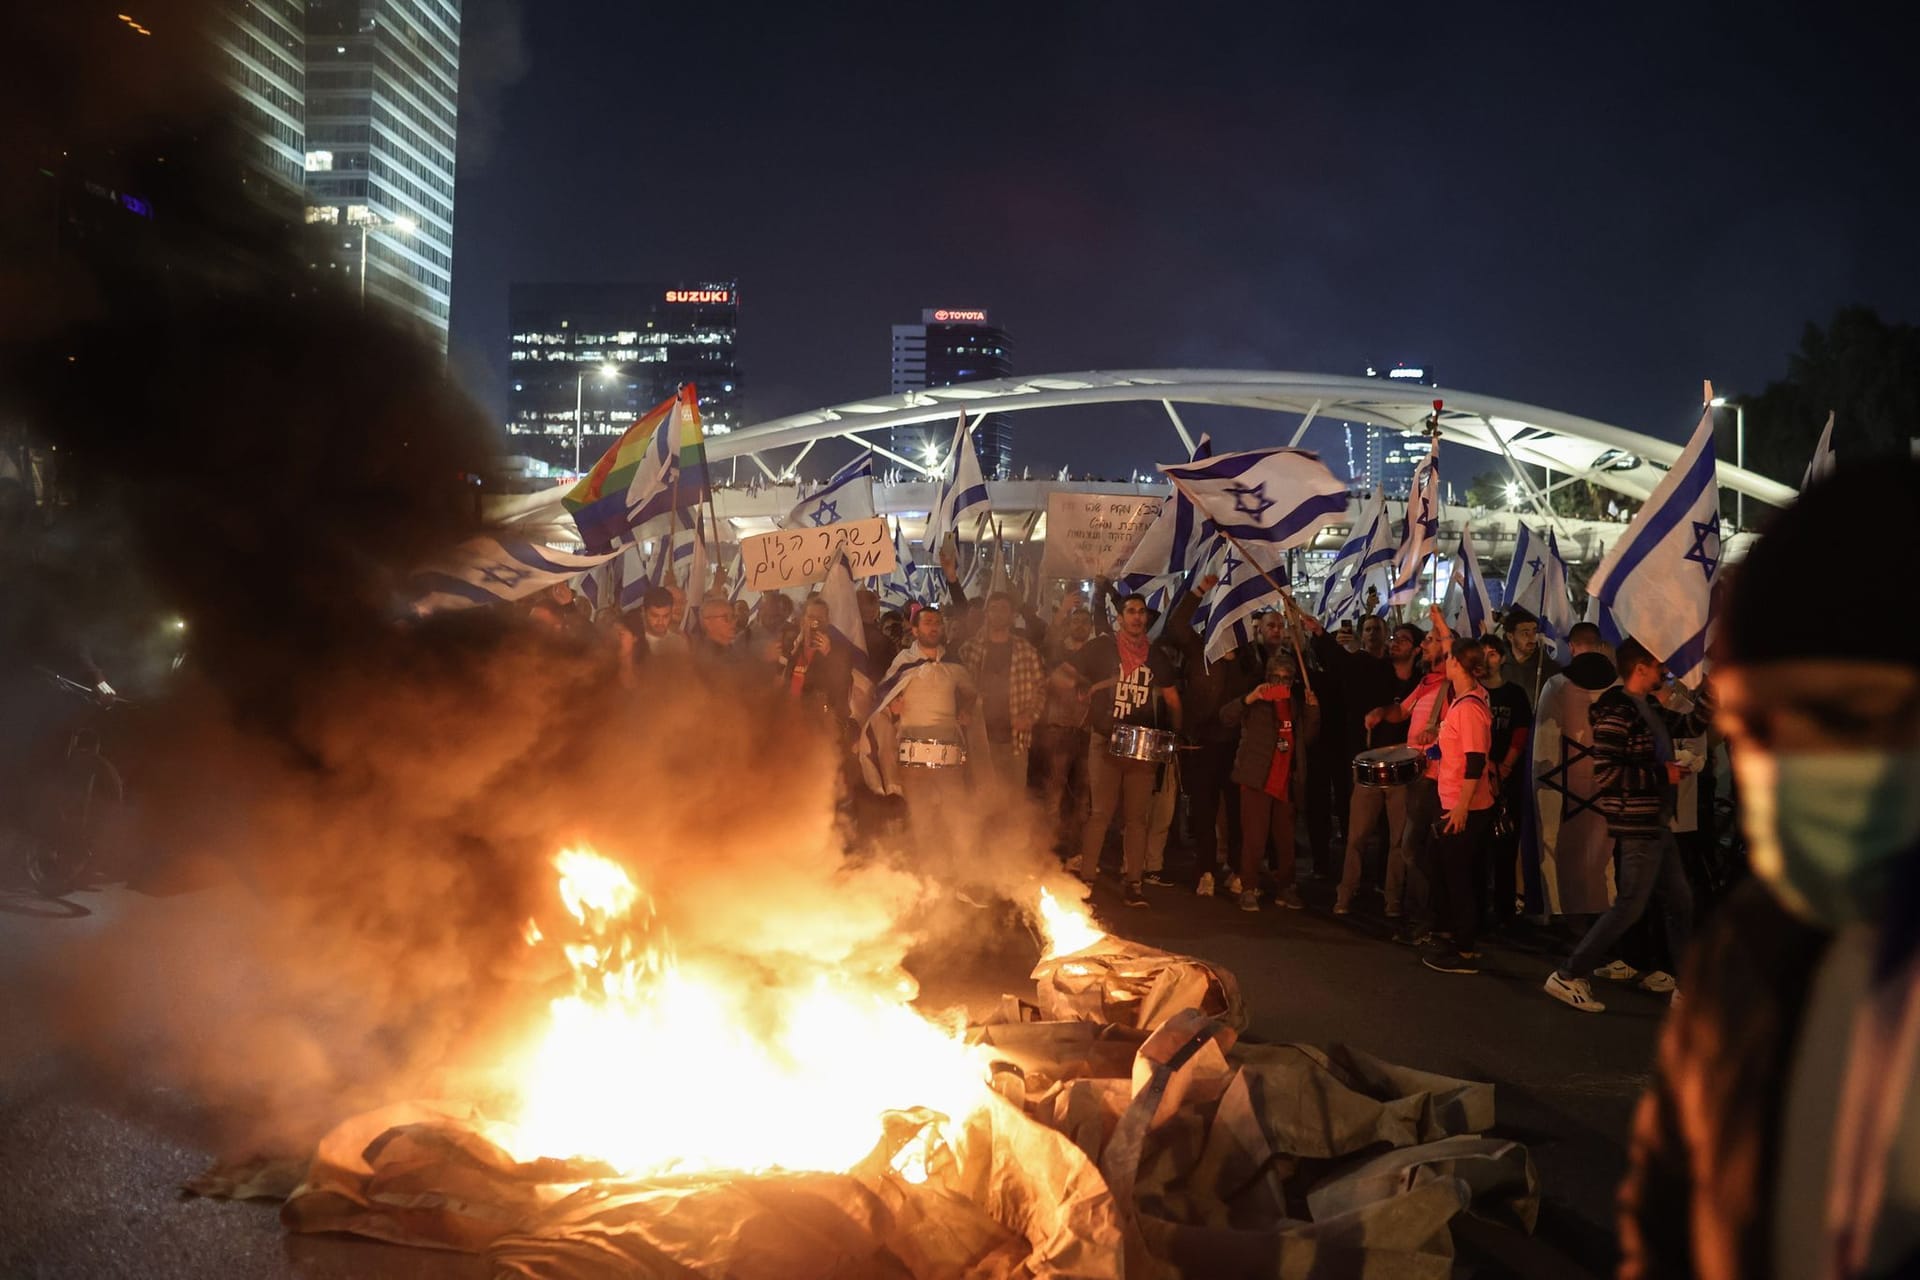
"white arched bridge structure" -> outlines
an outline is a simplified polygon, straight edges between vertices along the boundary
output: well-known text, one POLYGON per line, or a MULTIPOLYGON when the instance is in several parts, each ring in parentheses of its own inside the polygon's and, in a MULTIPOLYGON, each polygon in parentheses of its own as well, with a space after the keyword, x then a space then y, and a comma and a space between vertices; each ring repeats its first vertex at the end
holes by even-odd
MULTIPOLYGON (((1625 525, 1553 515, 1548 501, 1551 490, 1584 480, 1639 502, 1651 494, 1684 445, 1569 413, 1473 392, 1384 379, 1279 371, 1196 369, 1154 369, 1066 373, 969 383, 876 397, 784 416, 708 438, 709 461, 747 460, 759 469, 766 484, 753 492, 732 488, 716 494, 717 513, 740 534, 767 530, 800 495, 794 468, 819 441, 844 440, 866 447, 922 480, 875 487, 879 508, 902 516, 911 537, 934 498, 927 461, 895 453, 886 446, 891 429, 952 420, 961 409, 974 419, 986 414, 1143 402, 1160 404, 1186 452, 1194 442, 1180 415, 1180 406, 1207 405, 1259 410, 1287 416, 1268 444, 1298 443, 1311 423, 1323 419, 1408 432, 1423 432, 1436 398, 1444 402, 1438 422, 1442 440, 1487 452, 1509 471, 1521 511, 1472 511, 1472 528, 1481 554, 1499 558, 1511 550, 1520 519, 1555 529, 1570 562, 1593 562, 1625 525), (1554 478, 1544 486, 1527 471, 1529 464, 1554 478)), ((1030 481, 998 481, 991 485, 996 510, 1009 513, 1044 511, 1047 493, 1057 488, 1128 493, 1162 492, 1159 486, 1121 483, 1030 481)), ((1795 489, 1723 461, 1717 468, 1720 486, 1776 508, 1792 501, 1795 489)), ((1315 547, 1333 549, 1347 533, 1344 523, 1324 530, 1315 547)), ((1443 534, 1455 535, 1469 512, 1453 506, 1443 523, 1443 534)), ((1729 555, 1743 553, 1745 536, 1730 540, 1729 555)), ((1044 539, 1044 523, 1032 535, 1044 539)))
MULTIPOLYGON (((967 383, 873 398, 795 414, 742 428, 708 441, 709 458, 759 457, 768 451, 842 437, 869 446, 906 469, 928 475, 924 462, 888 452, 870 437, 893 428, 950 420, 962 408, 971 415, 1132 402, 1159 402, 1189 449, 1192 443, 1176 406, 1198 404, 1261 410, 1299 417, 1290 439, 1297 441, 1312 421, 1323 418, 1409 432, 1423 430, 1436 398, 1445 401, 1439 423, 1443 440, 1562 474, 1564 483, 1586 481, 1643 501, 1681 452, 1681 445, 1584 417, 1478 393, 1382 379, 1274 371, 1165 369, 1069 373, 967 383)), ((1794 489, 1742 468, 1722 462, 1717 470, 1721 487, 1777 507, 1790 502, 1794 489)), ((1531 500, 1541 497, 1536 486, 1515 465, 1514 478, 1531 500)), ((784 474, 766 467, 769 480, 784 474)))
MULTIPOLYGON (((1678 457, 1684 445, 1569 413, 1478 393, 1387 379, 1257 370, 1156 369, 1067 373, 968 383, 878 397, 792 414, 707 438, 709 462, 746 461, 758 470, 762 485, 719 488, 713 496, 723 539, 770 530, 805 493, 795 474, 799 464, 821 441, 845 440, 873 450, 916 480, 874 485, 877 509, 899 518, 907 537, 918 539, 936 491, 926 459, 904 456, 886 447, 893 428, 950 422, 963 408, 973 420, 990 413, 1156 402, 1164 411, 1181 447, 1166 455, 1184 457, 1194 444, 1179 408, 1207 404, 1281 414, 1269 444, 1297 444, 1313 422, 1323 419, 1412 433, 1423 431, 1436 399, 1444 401, 1438 424, 1443 440, 1487 452, 1507 470, 1519 501, 1503 511, 1448 506, 1441 521, 1444 545, 1470 520, 1478 555, 1503 563, 1512 552, 1521 520, 1553 530, 1569 563, 1591 565, 1624 530, 1624 522, 1576 519, 1551 512, 1550 492, 1584 480, 1638 502, 1647 498, 1678 457), (1553 478, 1543 486, 1527 467, 1540 468, 1553 478)), ((1053 490, 1163 496, 1167 487, 1154 483, 1042 480, 993 481, 988 485, 995 510, 1012 518, 1043 511, 1053 490)), ((1777 508, 1793 501, 1795 489, 1723 461, 1717 473, 1721 487, 1777 508)), ((1335 551, 1349 533, 1361 495, 1345 519, 1323 529, 1312 545, 1319 551, 1335 551)), ((549 494, 504 499, 498 513, 513 519, 553 503, 549 494)), ((1752 535, 1738 532, 1726 540, 1726 556, 1739 559, 1752 535)), ((1022 521, 1032 539, 1045 540, 1045 521, 1022 521)))

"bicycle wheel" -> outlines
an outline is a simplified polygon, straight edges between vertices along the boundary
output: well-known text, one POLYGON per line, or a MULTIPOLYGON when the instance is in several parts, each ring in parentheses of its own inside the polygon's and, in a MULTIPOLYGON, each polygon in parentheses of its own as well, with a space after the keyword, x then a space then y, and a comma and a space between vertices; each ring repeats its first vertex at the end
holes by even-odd
POLYGON ((44 775, 35 791, 26 868, 30 883, 41 894, 52 897, 63 896, 84 884, 104 834, 116 817, 125 797, 122 782, 114 765, 92 750, 74 751, 44 775))

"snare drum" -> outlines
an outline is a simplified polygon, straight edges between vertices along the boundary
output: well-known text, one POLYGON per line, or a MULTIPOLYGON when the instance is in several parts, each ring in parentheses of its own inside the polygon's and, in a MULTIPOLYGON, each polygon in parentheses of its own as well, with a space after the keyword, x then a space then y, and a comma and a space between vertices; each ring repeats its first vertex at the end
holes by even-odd
POLYGON ((1173 758, 1176 744, 1175 734, 1171 731, 1135 725, 1116 724, 1109 739, 1108 753, 1113 756, 1153 764, 1165 763, 1173 758))
POLYGON ((953 768, 963 765, 967 759, 964 749, 960 743, 920 738, 902 738, 898 744, 898 761, 903 767, 937 769, 953 768))
POLYGON ((1382 788, 1404 785, 1421 776, 1425 772, 1426 759, 1418 750, 1402 745, 1367 750, 1356 755, 1352 762, 1355 785, 1372 788, 1382 788))

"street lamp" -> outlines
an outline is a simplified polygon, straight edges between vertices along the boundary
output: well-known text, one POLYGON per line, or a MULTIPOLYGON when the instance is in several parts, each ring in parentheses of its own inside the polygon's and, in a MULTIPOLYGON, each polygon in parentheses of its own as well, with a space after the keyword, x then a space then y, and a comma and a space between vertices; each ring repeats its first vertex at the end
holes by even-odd
POLYGON ((368 240, 370 232, 375 229, 389 229, 404 235, 412 235, 417 228, 417 221, 409 216, 401 215, 389 220, 370 213, 356 222, 361 232, 359 266, 359 288, 360 306, 364 309, 366 298, 368 240))
MULTIPOLYGON (((1733 407, 1736 412, 1736 466, 1744 469, 1744 404, 1724 397, 1715 397, 1709 402, 1712 407, 1733 407)), ((1736 514, 1735 525, 1736 529, 1744 529, 1744 491, 1736 490, 1736 514)))
MULTIPOLYGON (((575 445, 575 460, 574 471, 576 475, 580 473, 581 467, 582 435, 583 431, 582 408, 584 380, 587 375, 583 369, 577 376, 576 382, 575 445)), ((599 377, 610 380, 618 376, 621 371, 621 366, 611 363, 605 363, 596 371, 599 377)))

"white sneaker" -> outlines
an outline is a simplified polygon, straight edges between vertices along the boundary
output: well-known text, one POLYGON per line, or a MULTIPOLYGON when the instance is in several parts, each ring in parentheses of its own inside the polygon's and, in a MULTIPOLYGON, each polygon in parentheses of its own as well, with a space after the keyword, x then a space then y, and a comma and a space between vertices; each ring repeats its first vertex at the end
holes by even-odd
POLYGON ((1660 970, 1653 970, 1643 974, 1638 984, 1641 989, 1658 994, 1673 993, 1677 988, 1676 980, 1671 974, 1660 970))
POLYGON ((1236 896, 1243 892, 1243 886, 1241 878, 1237 873, 1230 875, 1228 882, 1228 894, 1236 896))
POLYGON ((1614 981, 1629 981, 1638 976, 1640 972, 1623 960, 1617 959, 1594 970, 1594 976, 1614 981))
POLYGON ((1551 972, 1542 987, 1547 994, 1580 1011, 1590 1013, 1604 1012, 1605 1005, 1594 998, 1588 980, 1579 978, 1563 978, 1558 971, 1551 972))
POLYGON ((1214 894, 1215 888, 1214 878, 1212 872, 1205 872, 1200 877, 1196 887, 1196 894, 1200 896, 1210 896, 1214 894))

